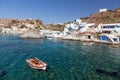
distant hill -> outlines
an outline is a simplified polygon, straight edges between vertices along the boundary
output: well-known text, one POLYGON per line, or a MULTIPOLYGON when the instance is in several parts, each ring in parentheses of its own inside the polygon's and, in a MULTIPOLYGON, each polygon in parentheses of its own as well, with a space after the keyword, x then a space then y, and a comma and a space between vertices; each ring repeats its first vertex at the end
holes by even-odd
POLYGON ((118 8, 114 10, 109 10, 105 12, 98 12, 87 17, 85 17, 81 18, 83 22, 94 23, 98 24, 103 23, 116 23, 120 22, 120 8, 118 8))
POLYGON ((58 31, 63 31, 66 26, 64 25, 66 24, 48 24, 50 25, 46 25, 46 29, 48 29, 58 31))
POLYGON ((21 24, 26 23, 34 25, 34 27, 38 28, 39 29, 44 29, 43 22, 42 21, 38 19, 34 20, 24 19, 10 19, 0 18, 0 27, 5 27, 9 28, 13 25, 16 25, 16 28, 18 24, 19 25, 26 26, 21 24))
POLYGON ((25 27, 25 25, 21 25, 21 24, 26 23, 33 24, 35 28, 36 29, 40 29, 38 30, 43 29, 48 29, 52 30, 63 31, 63 30, 65 26, 64 24, 56 24, 44 25, 42 21, 38 19, 36 20, 22 19, 10 19, 0 18, 0 27, 4 27, 9 28, 13 25, 16 25, 16 27, 20 25, 22 26, 20 27, 25 27))

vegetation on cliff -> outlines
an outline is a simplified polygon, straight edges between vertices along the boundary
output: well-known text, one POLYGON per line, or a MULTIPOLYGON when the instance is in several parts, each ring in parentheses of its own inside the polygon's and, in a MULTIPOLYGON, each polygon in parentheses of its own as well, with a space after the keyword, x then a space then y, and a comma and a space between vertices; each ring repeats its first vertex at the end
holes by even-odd
POLYGON ((114 10, 109 10, 105 12, 98 12, 87 17, 84 17, 80 18, 84 21, 82 22, 94 23, 98 24, 103 23, 116 23, 120 22, 120 8, 118 8, 114 10))
POLYGON ((65 27, 65 24, 48 24, 50 25, 46 25, 46 29, 48 29, 58 31, 63 31, 65 27))
POLYGON ((8 27, 9 28, 14 25, 17 26, 15 27, 20 26, 22 28, 26 28, 30 26, 27 26, 27 24, 34 25, 34 29, 44 29, 43 22, 40 20, 39 19, 33 20, 25 19, 27 20, 23 19, 25 20, 15 19, 0 19, 0 27, 8 27))

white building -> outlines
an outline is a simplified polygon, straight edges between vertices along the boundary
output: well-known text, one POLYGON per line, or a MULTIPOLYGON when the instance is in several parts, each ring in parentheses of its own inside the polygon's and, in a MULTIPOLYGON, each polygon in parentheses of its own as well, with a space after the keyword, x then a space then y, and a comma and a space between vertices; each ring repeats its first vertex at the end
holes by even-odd
POLYGON ((104 33, 110 33, 108 34, 112 33, 111 34, 117 33, 115 34, 120 34, 120 23, 114 23, 112 24, 99 24, 98 27, 98 31, 104 33))
POLYGON ((59 31, 47 30, 40 30, 40 35, 44 36, 45 37, 57 37, 57 38, 62 36, 61 32, 59 31))
POLYGON ((99 12, 107 12, 107 9, 105 8, 101 9, 99 9, 99 12))
POLYGON ((85 32, 90 26, 94 26, 96 24, 92 23, 85 23, 81 21, 83 20, 79 19, 76 19, 74 23, 66 24, 66 27, 64 29, 64 35, 68 35, 66 34, 70 31, 76 31, 85 32))
POLYGON ((85 32, 90 26, 94 26, 96 24, 92 23, 82 23, 79 25, 80 29, 81 32, 85 32))
POLYGON ((64 29, 64 35, 67 35, 69 31, 74 31, 79 29, 77 28, 79 28, 77 24, 73 23, 69 23, 71 24, 66 24, 66 27, 64 29))
POLYGON ((99 24, 98 27, 98 32, 102 33, 101 36, 101 40, 104 41, 108 41, 108 40, 112 42, 113 43, 119 43, 120 41, 120 36, 117 35, 120 35, 120 23, 114 23, 112 24, 99 24))
POLYGON ((76 19, 75 22, 79 24, 83 23, 82 22, 82 20, 80 19, 76 19))

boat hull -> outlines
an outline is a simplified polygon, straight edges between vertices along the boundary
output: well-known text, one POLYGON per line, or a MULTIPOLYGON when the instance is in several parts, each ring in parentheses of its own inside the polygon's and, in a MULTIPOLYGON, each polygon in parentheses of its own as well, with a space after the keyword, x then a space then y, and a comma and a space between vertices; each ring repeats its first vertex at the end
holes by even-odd
POLYGON ((46 70, 47 66, 46 64, 42 65, 36 65, 32 63, 31 62, 30 60, 26 60, 27 64, 32 68, 35 69, 46 70))

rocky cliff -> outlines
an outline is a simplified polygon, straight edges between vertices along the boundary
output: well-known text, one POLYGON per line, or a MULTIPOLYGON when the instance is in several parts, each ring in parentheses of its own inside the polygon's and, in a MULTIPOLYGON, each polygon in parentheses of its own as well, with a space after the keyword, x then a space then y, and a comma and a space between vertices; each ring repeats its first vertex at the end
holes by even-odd
POLYGON ((22 19, 24 20, 20 19, 2 19, 1 17, 0 22, 0 27, 8 27, 8 28, 12 26, 12 25, 16 25, 16 28, 19 24, 19 26, 22 25, 20 26, 25 26, 28 27, 24 24, 29 24, 34 25, 35 28, 44 28, 42 21, 38 19, 36 20, 22 19))
POLYGON ((38 20, 26 19, 21 20, 19 19, 0 19, 0 33, 4 33, 2 34, 6 33, 4 34, 15 33, 23 33, 29 30, 36 30, 45 29, 45 28, 41 20, 37 19, 38 20))

